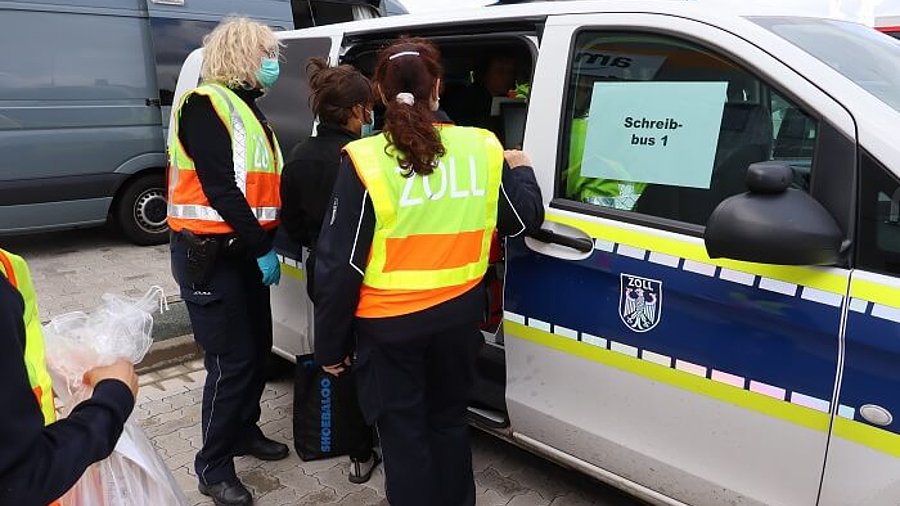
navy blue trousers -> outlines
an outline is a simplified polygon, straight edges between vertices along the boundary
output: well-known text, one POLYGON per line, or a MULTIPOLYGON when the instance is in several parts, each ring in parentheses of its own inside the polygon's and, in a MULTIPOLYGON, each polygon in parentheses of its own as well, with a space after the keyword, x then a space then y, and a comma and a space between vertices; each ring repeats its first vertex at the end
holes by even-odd
POLYGON ((263 436, 258 425, 261 412, 260 401, 265 385, 265 365, 272 348, 272 325, 269 290, 262 282, 256 260, 248 256, 220 256, 207 286, 192 286, 187 277, 187 245, 176 234, 171 243, 173 273, 187 307, 196 341, 204 351, 207 375, 202 398, 202 447, 195 460, 195 471, 200 481, 207 484, 236 479, 233 459, 236 449, 251 440, 263 436))
POLYGON ((475 360, 484 341, 476 323, 436 333, 424 330, 421 335, 402 338, 366 334, 359 330, 357 362, 354 366, 358 385, 360 404, 367 421, 376 425, 380 439, 384 459, 387 498, 392 506, 470 506, 476 504, 469 429, 466 418, 473 385, 475 360))

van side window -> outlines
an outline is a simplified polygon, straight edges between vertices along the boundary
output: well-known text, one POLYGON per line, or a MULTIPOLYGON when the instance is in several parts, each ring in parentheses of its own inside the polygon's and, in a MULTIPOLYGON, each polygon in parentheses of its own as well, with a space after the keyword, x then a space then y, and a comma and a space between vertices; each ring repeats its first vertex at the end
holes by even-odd
POLYGON ((862 154, 860 168, 860 194, 858 220, 857 249, 857 266, 862 269, 889 275, 900 275, 900 180, 876 161, 867 153, 862 154))
MULTIPOLYGON (((150 96, 148 66, 143 57, 147 40, 146 21, 137 17, 19 10, 13 4, 12 8, 4 6, 0 17, 0 100, 74 100, 79 101, 102 100, 144 100, 150 96), (71 48, 71 54, 65 52, 63 48, 71 48)), ((38 114, 32 107, 16 108, 0 113, 0 128, 7 126, 25 126, 36 121, 46 121, 47 112, 38 114)), ((92 120, 83 111, 73 108, 70 113, 74 119, 64 119, 58 116, 52 116, 57 125, 72 121, 81 126, 92 120)))
POLYGON ((182 65, 189 54, 194 50, 202 46, 203 38, 217 26, 216 22, 169 18, 152 17, 150 23, 156 58, 157 79, 159 88, 159 96, 162 106, 172 106, 177 81, 182 65))
POLYGON ((666 36, 586 31, 577 35, 571 57, 556 197, 592 206, 704 226, 713 209, 725 198, 746 191, 745 174, 751 163, 772 160, 785 160, 794 168, 794 186, 808 191, 818 123, 792 101, 732 61, 698 45, 666 36))

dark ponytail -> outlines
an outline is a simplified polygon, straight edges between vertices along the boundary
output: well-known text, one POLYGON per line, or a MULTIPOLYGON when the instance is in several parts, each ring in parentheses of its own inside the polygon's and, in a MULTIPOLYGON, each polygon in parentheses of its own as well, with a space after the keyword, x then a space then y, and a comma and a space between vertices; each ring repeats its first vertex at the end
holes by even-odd
POLYGON ((442 76, 443 71, 440 60, 440 53, 432 43, 424 39, 414 38, 402 38, 380 52, 375 73, 375 81, 386 105, 384 131, 389 143, 387 151, 389 155, 396 156, 400 167, 406 171, 406 177, 414 174, 427 175, 433 172, 438 159, 446 153, 438 131, 435 127, 431 98, 436 83, 442 76))
POLYGON ((343 126, 352 117, 352 108, 357 105, 370 106, 373 102, 373 93, 372 86, 369 80, 353 67, 349 65, 340 65, 332 68, 324 58, 311 58, 308 62, 306 69, 310 88, 310 108, 322 123, 343 126))

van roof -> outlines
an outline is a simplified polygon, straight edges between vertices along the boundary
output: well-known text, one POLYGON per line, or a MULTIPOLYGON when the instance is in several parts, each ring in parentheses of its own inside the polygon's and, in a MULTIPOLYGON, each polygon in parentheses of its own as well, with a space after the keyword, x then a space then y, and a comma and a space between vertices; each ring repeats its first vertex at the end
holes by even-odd
MULTIPOLYGON (((619 13, 654 13, 678 15, 699 19, 721 16, 729 18, 757 16, 779 16, 828 18, 827 6, 820 12, 810 13, 809 8, 800 9, 782 4, 779 0, 763 0, 751 2, 744 0, 592 0, 548 1, 542 1, 459 9, 455 10, 404 15, 357 21, 304 29, 306 35, 315 35, 317 31, 324 35, 339 31, 348 34, 367 32, 389 31, 412 27, 437 26, 460 22, 477 22, 486 23, 520 19, 539 18, 552 15, 583 14, 599 12, 619 13)), ((281 37, 290 38, 292 31, 282 32, 281 37)))

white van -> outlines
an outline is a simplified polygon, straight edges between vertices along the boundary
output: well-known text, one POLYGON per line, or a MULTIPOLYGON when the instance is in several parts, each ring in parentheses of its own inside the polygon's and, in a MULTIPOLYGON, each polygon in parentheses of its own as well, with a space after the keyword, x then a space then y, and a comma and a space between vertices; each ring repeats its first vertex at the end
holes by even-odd
MULTIPOLYGON (((547 218, 542 233, 506 242, 503 261, 491 268, 504 281, 502 328, 490 333, 479 368, 481 379, 471 412, 475 424, 532 451, 621 488, 655 504, 826 506, 900 504, 900 415, 900 334, 900 45, 865 26, 731 3, 636 0, 538 3, 356 22, 284 33, 284 77, 261 103, 287 149, 313 131, 303 70, 308 56, 325 55, 371 74, 378 49, 401 34, 430 37, 442 49, 446 72, 442 102, 452 118, 455 99, 478 85, 477 72, 493 54, 512 57, 528 101, 498 98, 494 125, 509 147, 523 142, 543 191, 547 218)), ((283 246, 285 278, 273 292, 277 353, 290 357, 309 353, 310 321, 299 248, 283 246)), ((180 76, 178 95, 197 83, 200 55, 194 54, 180 76)))

